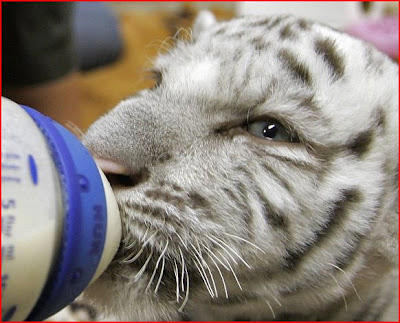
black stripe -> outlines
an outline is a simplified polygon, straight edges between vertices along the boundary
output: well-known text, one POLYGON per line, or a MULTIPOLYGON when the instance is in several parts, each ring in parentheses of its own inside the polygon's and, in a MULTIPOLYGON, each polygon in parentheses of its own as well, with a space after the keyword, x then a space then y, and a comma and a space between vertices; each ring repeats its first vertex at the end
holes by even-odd
POLYGON ((328 117, 324 116, 321 112, 323 109, 317 104, 315 100, 314 95, 310 95, 300 98, 298 98, 299 103, 298 106, 299 109, 306 109, 310 111, 312 114, 307 118, 313 121, 322 123, 324 127, 329 127, 331 126, 331 122, 328 117))
POLYGON ((371 143, 372 143, 375 132, 373 130, 369 130, 361 133, 355 138, 352 140, 350 142, 347 146, 348 150, 353 154, 355 154, 358 158, 362 158, 369 150, 371 147, 371 143))
POLYGON ((280 31, 279 35, 281 40, 284 40, 289 39, 294 40, 296 39, 296 35, 292 28, 290 24, 284 26, 280 31))
POLYGON ((179 228, 181 220, 175 215, 180 213, 172 214, 170 210, 167 211, 166 209, 152 205, 148 205, 131 202, 127 201, 120 207, 123 218, 128 219, 129 223, 134 223, 134 227, 144 227, 143 231, 148 228, 158 229, 160 233, 165 232, 172 230, 176 231, 177 228, 179 228), (151 224, 149 221, 149 216, 151 219, 151 224))
MULTIPOLYGON (((245 75, 240 77, 242 80, 241 84, 240 84, 233 90, 234 96, 233 101, 236 102, 238 101, 244 90, 245 90, 249 83, 251 79, 252 71, 253 66, 255 62, 253 59, 252 61, 248 63, 245 73, 245 75)), ((231 83, 234 84, 234 82, 231 83)))
POLYGON ((335 44, 335 41, 330 39, 318 39, 315 43, 315 50, 317 54, 321 56, 325 63, 328 65, 331 72, 331 75, 335 81, 343 77, 345 69, 345 62, 344 58, 338 51, 335 44))
POLYGON ((249 27, 255 27, 264 26, 268 25, 271 20, 271 18, 264 18, 264 19, 257 21, 253 21, 248 24, 249 27))
POLYGON ((256 98, 255 102, 254 100, 254 105, 249 109, 247 109, 247 111, 251 111, 257 107, 262 104, 265 104, 270 98, 273 94, 279 82, 278 81, 276 78, 272 78, 267 86, 262 89, 262 93, 259 98, 256 98))
MULTIPOLYGON (((285 258, 284 268, 289 271, 295 270, 299 264, 308 254, 312 252, 314 248, 322 245, 332 234, 336 230, 340 230, 340 224, 346 220, 350 208, 353 208, 355 204, 362 202, 362 196, 359 190, 355 189, 349 189, 344 191, 338 199, 339 200, 334 201, 330 211, 327 215, 328 220, 324 226, 316 232, 315 236, 316 237, 309 241, 299 250, 287 250, 288 254, 285 258)), ((359 236, 357 233, 353 233, 352 241, 356 241, 359 236)))
POLYGON ((226 33, 227 29, 227 27, 223 26, 224 27, 219 27, 219 29, 217 29, 214 33, 215 36, 221 35, 225 33, 226 33))
POLYGON ((279 51, 278 57, 285 66, 290 72, 292 76, 299 80, 304 84, 308 86, 312 86, 312 79, 311 74, 308 68, 302 63, 298 60, 297 56, 284 49, 279 51))
POLYGON ((287 19, 290 16, 288 16, 282 15, 284 16, 279 16, 275 18, 276 19, 269 17, 261 19, 263 20, 253 21, 249 22, 248 25, 250 27, 265 27, 270 30, 271 29, 272 29, 278 25, 283 21, 287 19))
POLYGON ((173 190, 177 192, 181 192, 185 190, 184 189, 178 185, 176 184, 172 184, 171 186, 173 190))
POLYGON ((320 172, 324 169, 324 165, 314 165, 310 163, 308 163, 304 161, 299 161, 294 159, 290 159, 290 157, 277 155, 274 154, 266 151, 260 150, 258 146, 256 147, 251 143, 246 143, 246 146, 250 148, 252 153, 253 153, 258 157, 262 158, 263 159, 267 159, 268 157, 272 158, 276 160, 297 168, 303 170, 311 172, 320 172))
POLYGON ((243 54, 242 50, 236 50, 234 54, 232 59, 235 63, 239 61, 242 58, 243 54))
POLYGON ((247 190, 244 184, 242 183, 235 183, 235 187, 236 187, 240 194, 239 193, 240 202, 238 198, 235 198, 235 200, 238 204, 241 210, 243 210, 243 218, 246 224, 249 233, 253 232, 252 228, 253 224, 253 220, 252 222, 254 216, 251 212, 251 208, 248 202, 247 194, 248 194, 247 190))
POLYGON ((160 155, 157 160, 157 162, 162 163, 164 163, 172 159, 172 155, 169 153, 165 153, 161 155, 160 155))
POLYGON ((270 29, 270 30, 279 25, 282 21, 287 19, 289 17, 287 16, 280 16, 278 17, 268 25, 268 29, 270 29))
POLYGON ((156 189, 152 189, 145 191, 145 195, 149 198, 153 200, 160 200, 172 205, 176 206, 181 212, 185 209, 185 205, 188 204, 184 198, 178 196, 162 190, 156 189))
MULTIPOLYGON (((351 272, 358 271, 360 267, 363 267, 364 259, 364 255, 362 246, 366 239, 360 241, 356 241, 353 239, 350 243, 354 246, 350 249, 345 251, 340 251, 341 254, 343 253, 345 258, 350 253, 350 257, 346 259, 346 263, 342 263, 342 257, 343 255, 334 255, 333 259, 330 262, 338 267, 344 271, 351 272)), ((301 280, 296 283, 288 290, 283 291, 281 294, 284 295, 290 295, 297 294, 304 291, 308 290, 311 288, 319 287, 330 288, 326 285, 330 282, 322 281, 317 278, 317 280, 313 280, 314 277, 310 277, 306 280, 301 280)), ((333 275, 336 273, 340 275, 339 270, 333 266, 330 266, 324 271, 329 272, 333 275)))
POLYGON ((151 206, 134 203, 126 202, 125 205, 127 209, 132 209, 154 217, 154 218, 159 219, 165 220, 169 217, 165 210, 159 207, 151 206))
POLYGON ((189 200, 188 205, 194 209, 210 209, 210 202, 203 196, 196 192, 189 192, 188 196, 189 200))
POLYGON ((264 217, 268 224, 280 229, 287 229, 288 225, 285 215, 275 208, 273 206, 270 202, 261 192, 260 188, 256 187, 256 185, 253 179, 252 174, 249 173, 248 170, 243 167, 239 167, 236 169, 245 174, 247 178, 251 179, 256 194, 260 202, 263 207, 263 213, 264 217))
POLYGON ((347 237, 352 247, 346 250, 341 252, 339 255, 335 255, 332 260, 333 265, 334 264, 343 270, 347 270, 354 262, 352 262, 359 258, 357 257, 356 257, 359 253, 360 248, 363 244, 364 239, 364 236, 358 233, 354 232, 353 232, 351 237, 347 237))
POLYGON ((255 47, 255 50, 260 51, 264 51, 271 45, 268 43, 264 42, 264 40, 262 36, 258 36, 260 37, 256 37, 250 40, 250 44, 255 47))
POLYGON ((306 108, 310 110, 313 114, 317 114, 319 117, 323 117, 321 115, 321 109, 317 104, 315 101, 314 96, 315 95, 310 95, 300 100, 299 106, 302 108, 306 108))
POLYGON ((387 129, 387 117, 385 111, 385 109, 379 106, 379 107, 376 108, 376 117, 375 115, 376 123, 376 127, 381 129, 383 134, 386 133, 387 129))
POLYGON ((383 108, 377 107, 371 119, 374 119, 374 123, 369 130, 364 131, 360 133, 354 138, 350 139, 346 146, 346 147, 351 153, 355 155, 359 158, 363 158, 370 150, 372 148, 372 144, 374 137, 380 135, 384 135, 386 131, 387 126, 387 122, 385 113, 383 108))
POLYGON ((235 39, 239 39, 247 34, 246 33, 245 31, 240 31, 242 32, 238 32, 228 35, 225 36, 228 38, 235 39))
POLYGON ((282 186, 291 194, 293 193, 292 187, 291 186, 288 181, 287 181, 278 173, 270 166, 266 164, 261 164, 261 165, 269 174, 273 176, 276 182, 277 182, 282 186))
POLYGON ((258 197, 264 208, 264 214, 263 212, 264 217, 268 224, 273 226, 274 228, 279 229, 286 230, 288 227, 288 222, 286 216, 279 211, 280 210, 275 209, 267 198, 258 190, 256 190, 257 197, 258 197))
POLYGON ((311 26, 311 23, 303 19, 300 19, 297 24, 298 24, 299 28, 303 30, 309 30, 311 26))

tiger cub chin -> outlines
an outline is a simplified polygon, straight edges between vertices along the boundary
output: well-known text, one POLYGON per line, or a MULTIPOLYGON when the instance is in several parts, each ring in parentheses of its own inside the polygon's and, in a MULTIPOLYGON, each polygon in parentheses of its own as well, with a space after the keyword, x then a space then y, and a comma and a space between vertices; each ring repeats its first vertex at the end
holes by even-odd
POLYGON ((121 212, 123 227, 123 239, 116 257, 106 272, 86 292, 86 296, 109 318, 129 321, 152 320, 397 320, 398 248, 398 65, 366 43, 323 25, 290 16, 261 17, 243 17, 218 24, 210 13, 202 12, 195 23, 190 40, 178 40, 174 49, 156 59, 154 65, 155 86, 123 101, 115 108, 92 125, 83 141, 99 161, 113 185, 121 212))

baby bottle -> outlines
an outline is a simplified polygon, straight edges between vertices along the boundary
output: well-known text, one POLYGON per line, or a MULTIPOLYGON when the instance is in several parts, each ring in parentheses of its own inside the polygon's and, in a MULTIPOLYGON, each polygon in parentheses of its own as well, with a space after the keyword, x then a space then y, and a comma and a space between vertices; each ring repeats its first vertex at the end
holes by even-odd
POLYGON ((70 303, 94 280, 102 273, 114 257, 121 239, 121 226, 118 207, 110 186, 105 177, 87 150, 74 135, 53 120, 28 107, 19 105, 2 97, 1 104, 1 235, 2 260, 1 267, 2 321, 19 321, 24 320, 35 321, 44 320, 70 303))

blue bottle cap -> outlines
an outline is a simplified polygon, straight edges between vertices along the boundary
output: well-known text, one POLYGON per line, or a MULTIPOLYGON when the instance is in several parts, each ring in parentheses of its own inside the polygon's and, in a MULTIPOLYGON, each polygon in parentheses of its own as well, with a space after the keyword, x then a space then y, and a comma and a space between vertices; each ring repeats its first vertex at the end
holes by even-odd
POLYGON ((22 106, 25 111, 33 118, 47 140, 48 146, 59 174, 63 191, 64 221, 60 249, 47 282, 37 303, 27 319, 29 321, 41 321, 57 312, 73 301, 88 285, 96 271, 102 255, 105 242, 107 227, 107 208, 106 199, 101 178, 96 164, 88 151, 76 137, 55 121, 28 107, 22 106))

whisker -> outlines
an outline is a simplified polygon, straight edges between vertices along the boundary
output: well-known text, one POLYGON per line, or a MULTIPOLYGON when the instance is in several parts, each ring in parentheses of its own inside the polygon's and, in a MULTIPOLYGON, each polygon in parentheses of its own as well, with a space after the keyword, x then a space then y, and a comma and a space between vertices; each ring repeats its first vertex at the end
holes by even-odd
POLYGON ((182 27, 180 27, 173 37, 175 38, 173 39, 179 40, 179 36, 182 31, 186 32, 187 36, 188 34, 189 40, 192 40, 192 35, 189 31, 182 27))
POLYGON ((164 40, 163 41, 159 40, 155 40, 151 42, 147 45, 144 47, 149 48, 157 48, 166 49, 168 50, 173 49, 173 45, 169 44, 168 41, 174 38, 171 35, 164 40))
POLYGON ((247 243, 263 253, 266 254, 266 251, 262 249, 253 243, 249 241, 248 240, 241 237, 224 232, 222 233, 233 238, 235 238, 244 242, 247 243))
POLYGON ((210 236, 208 236, 209 240, 213 242, 214 244, 218 245, 221 249, 225 251, 225 252, 229 257, 229 259, 230 257, 236 266, 239 263, 236 260, 230 253, 226 248, 217 241, 210 236))
POLYGON ((157 263, 154 269, 151 277, 145 290, 145 293, 147 293, 155 276, 156 274, 156 270, 157 272, 159 262, 157 260, 157 263))
POLYGON ((124 249, 128 250, 132 248, 137 242, 137 240, 134 240, 133 242, 126 246, 124 246, 124 249))
POLYGON ((179 248, 181 259, 182 268, 181 277, 181 288, 183 292, 185 291, 184 288, 184 275, 185 261, 183 255, 182 250, 179 248))
POLYGON ((208 291, 211 297, 214 298, 215 296, 212 290, 210 283, 206 274, 203 267, 198 258, 194 253, 195 260, 194 263, 198 270, 201 276, 208 291))
POLYGON ((120 241, 124 244, 128 242, 128 241, 132 239, 132 237, 128 234, 120 241))
POLYGON ((238 253, 231 247, 223 241, 218 238, 214 236, 213 237, 218 241, 223 244, 228 248, 241 260, 244 265, 250 269, 252 269, 252 268, 238 253))
POLYGON ((177 233, 175 233, 180 240, 183 246, 184 246, 187 251, 188 249, 188 248, 186 244, 186 242, 185 244, 181 236, 177 233))
POLYGON ((157 294, 158 289, 160 285, 164 272, 165 264, 165 258, 163 255, 162 265, 160 275, 157 283, 155 289, 154 293, 157 294))
POLYGON ((140 239, 142 242, 145 241, 147 235, 149 230, 149 227, 147 227, 145 232, 141 239, 140 239))
POLYGON ((126 260, 124 260, 128 258, 126 258, 121 262, 124 264, 129 264, 133 262, 140 257, 140 256, 143 252, 146 246, 150 241, 158 232, 158 231, 154 232, 143 244, 141 248, 137 254, 132 259, 126 260))
POLYGON ((265 300, 265 301, 270 309, 272 313, 274 319, 276 319, 276 316, 272 307, 268 301, 269 300, 265 300))
POLYGON ((225 260, 237 283, 241 291, 242 290, 243 290, 239 281, 231 265, 227 259, 218 251, 223 259, 225 260))
POLYGON ((342 295, 342 297, 344 301, 345 306, 345 310, 347 313, 348 309, 348 306, 345 296, 344 292, 342 295))
POLYGON ((282 307, 282 305, 279 301, 275 296, 271 295, 271 296, 280 307, 282 307))
POLYGON ((214 278, 214 277, 210 268, 208 264, 206 262, 206 267, 210 275, 211 280, 214 288, 215 293, 215 297, 218 297, 218 293, 216 285, 214 278))
POLYGON ((215 254, 206 246, 203 247, 209 252, 209 254, 213 255, 216 260, 218 260, 218 261, 225 269, 229 271, 229 269, 215 254))
MULTIPOLYGON (((197 251, 196 248, 194 248, 193 244, 191 244, 197 254, 202 262, 203 266, 205 266, 208 271, 210 275, 211 281, 212 281, 215 293, 215 297, 218 297, 218 293, 215 282, 213 275, 209 266, 205 260, 200 252, 201 249, 199 245, 198 241, 197 239, 198 249, 197 251)), ((211 285, 210 286, 211 288, 211 285)))
POLYGON ((210 256, 210 258, 212 262, 213 262, 217 269, 221 278, 223 285, 225 293, 227 299, 229 298, 227 289, 225 281, 221 271, 219 267, 215 261, 212 257, 211 253, 210 256))
POLYGON ((84 131, 83 131, 73 122, 69 120, 65 122, 64 126, 68 129, 74 134, 78 137, 79 140, 83 140, 82 139, 84 135, 84 131))
POLYGON ((166 49, 168 51, 174 48, 173 44, 168 43, 171 39, 174 44, 175 40, 174 37, 170 36, 168 37, 161 42, 160 47, 162 49, 166 49))
POLYGON ((362 302, 362 300, 359 294, 351 280, 347 273, 342 269, 339 267, 331 263, 327 263, 330 265, 340 271, 344 274, 348 281, 351 285, 355 293, 360 301, 362 302))
POLYGON ((153 253, 153 248, 152 248, 149 256, 145 262, 144 264, 139 271, 135 276, 133 280, 133 282, 135 282, 136 283, 143 274, 149 262, 152 257, 153 253))
POLYGON ((150 287, 152 282, 153 282, 157 270, 162 257, 163 257, 165 252, 166 252, 168 245, 168 240, 166 246, 160 255, 157 261, 151 277, 145 290, 145 293, 147 293, 150 287))
POLYGON ((176 281, 176 302, 179 303, 180 293, 179 285, 178 268, 176 260, 174 258, 174 270, 176 281))
POLYGON ((188 300, 189 296, 189 277, 188 272, 186 267, 185 266, 186 282, 186 293, 185 298, 181 306, 178 310, 178 312, 182 312, 182 311, 186 304, 188 300))
POLYGON ((343 289, 343 288, 339 283, 336 278, 332 274, 328 273, 336 283, 338 286, 342 291, 342 296, 345 306, 345 310, 347 313, 348 309, 348 306, 345 296, 343 289))
POLYGON ((122 264, 126 263, 126 261, 136 254, 136 250, 132 252, 118 263, 122 264))

